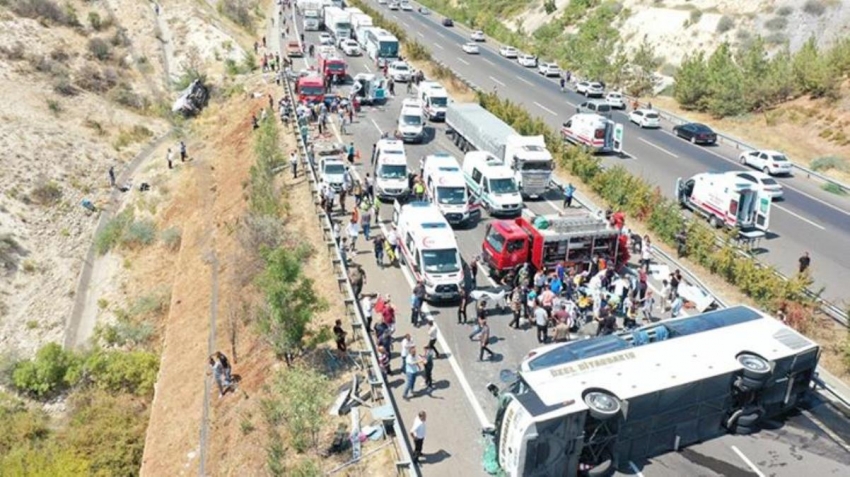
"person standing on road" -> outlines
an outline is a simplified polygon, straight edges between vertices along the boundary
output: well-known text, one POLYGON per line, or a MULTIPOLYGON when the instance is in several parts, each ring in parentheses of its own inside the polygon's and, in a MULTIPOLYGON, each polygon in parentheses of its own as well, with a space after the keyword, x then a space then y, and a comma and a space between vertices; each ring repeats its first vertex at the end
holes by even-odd
POLYGON ((426 350, 432 350, 438 360, 440 358, 440 354, 436 347, 436 343, 438 338, 437 334, 438 332, 437 326, 435 321, 433 318, 429 318, 429 324, 428 333, 429 341, 426 350))
POLYGON ((378 356, 377 356, 379 367, 383 376, 385 380, 389 372, 389 355, 386 350, 383 346, 378 346, 378 356))
POLYGON ((466 324, 468 320, 467 316, 468 298, 468 294, 465 287, 460 287, 459 292, 459 302, 458 307, 457 320, 458 324, 466 324))
POLYGON ((565 77, 562 76, 560 79, 560 84, 561 92, 563 92, 565 91, 566 81, 565 77))
POLYGON ((373 246, 376 263, 380 268, 384 268, 383 261, 385 239, 383 235, 377 235, 373 241, 373 246))
POLYGON ((170 147, 167 151, 166 158, 168 166, 169 169, 173 169, 173 153, 171 148, 170 147))
POLYGON ((646 268, 644 269, 649 270, 649 266, 651 262, 651 253, 652 249, 651 244, 651 238, 647 235, 645 235, 642 241, 640 266, 646 268))
POLYGON ((417 463, 422 455, 422 451, 426 434, 426 411, 420 411, 417 416, 411 428, 410 435, 414 443, 414 452, 412 458, 413 461, 417 463))
POLYGON ((289 160, 292 174, 293 179, 297 177, 298 156, 296 150, 293 149, 290 154, 289 160))
POLYGON ((415 327, 419 327, 425 295, 425 287, 421 279, 420 279, 414 287, 412 297, 411 324, 415 327))
POLYGON ((360 266, 355 264, 351 268, 349 272, 349 278, 351 282, 354 295, 355 299, 359 299, 362 291, 363 286, 366 280, 366 275, 364 270, 360 266))
POLYGON ((480 333, 478 338, 479 340, 479 361, 483 361, 483 357, 485 352, 488 354, 488 360, 492 357, 494 353, 490 350, 488 346, 490 338, 490 331, 489 326, 485 320, 482 325, 480 333))
POLYGON ((408 351, 408 353, 404 360, 403 369, 406 379, 406 385, 403 394, 403 399, 408 399, 410 394, 415 393, 415 384, 416 378, 421 369, 421 360, 417 354, 415 346, 411 346, 408 351))
POLYGON ((799 273, 801 274, 805 273, 808 269, 810 265, 811 261, 810 256, 808 250, 798 259, 799 265, 799 273))
POLYGON ((538 343, 545 344, 548 338, 548 315, 546 311, 540 303, 535 302, 533 313, 537 330, 537 337, 538 343))
POLYGON ((371 240, 370 234, 371 230, 371 206, 366 206, 362 212, 360 218, 360 224, 365 240, 367 241, 371 240))
POLYGON ((527 288, 524 285, 521 287, 516 287, 511 297, 511 305, 510 305, 513 317, 512 321, 509 324, 509 328, 520 329, 520 320, 523 302, 527 288))
POLYGON ((363 315, 364 320, 364 324, 367 331, 371 330, 372 322, 373 305, 372 301, 372 297, 368 295, 364 295, 360 302, 361 311, 363 315))
POLYGON ((110 166, 108 173, 111 187, 114 188, 116 185, 116 179, 115 175, 114 166, 110 166))
POLYGON ((400 372, 405 372, 405 368, 406 360, 410 351, 410 349, 414 344, 411 336, 409 333, 404 335, 401 345, 400 355, 402 363, 401 362, 400 372))
POLYGON ((433 379, 432 374, 433 370, 433 366, 436 353, 435 349, 431 348, 426 348, 423 360, 423 367, 425 384, 426 388, 426 392, 430 392, 433 388, 433 379))
POLYGON ((350 241, 350 251, 355 253, 356 249, 356 241, 359 236, 360 232, 360 226, 356 218, 352 217, 349 222, 347 226, 347 234, 350 241))
POLYGON ((184 141, 182 139, 179 143, 179 150, 180 154, 181 162, 185 162, 187 158, 187 149, 184 141))

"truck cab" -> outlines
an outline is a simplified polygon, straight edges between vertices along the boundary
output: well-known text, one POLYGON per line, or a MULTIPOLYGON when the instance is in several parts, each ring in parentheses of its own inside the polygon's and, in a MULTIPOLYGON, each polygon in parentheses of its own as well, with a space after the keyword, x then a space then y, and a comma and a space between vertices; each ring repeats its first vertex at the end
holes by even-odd
POLYGON ((306 31, 317 31, 321 29, 322 23, 321 13, 322 5, 318 0, 303 0, 296 3, 303 15, 303 29, 306 31))
POLYGON ((426 301, 431 302, 454 300, 459 297, 459 291, 464 282, 463 270, 459 250, 454 233, 444 216, 435 205, 424 201, 418 201, 403 205, 395 200, 392 219, 399 235, 399 259, 413 274, 416 280, 421 280, 425 286, 426 301))
POLYGON ((335 82, 342 82, 346 77, 346 71, 347 67, 346 62, 337 52, 333 46, 321 46, 318 51, 317 58, 318 68, 321 75, 325 78, 330 78, 335 82))
POLYGON ((512 135, 506 139, 504 156, 505 160, 514 172, 517 184, 523 196, 534 198, 542 196, 548 189, 551 181, 554 165, 551 153, 547 149, 543 136, 526 136, 512 135))
POLYGON ((622 153, 623 125, 597 114, 582 113, 573 115, 569 120, 563 123, 561 130, 562 140, 575 144, 589 152, 598 153, 622 153))
POLYGON ((480 217, 480 207, 468 192, 463 173, 457 159, 449 154, 441 152, 423 157, 420 165, 421 175, 429 198, 438 208, 451 225, 467 224, 472 223, 480 217))
POLYGON ((342 190, 345 182, 346 166, 338 157, 326 157, 321 160, 320 167, 320 180, 322 184, 332 188, 338 192, 342 190))
POLYGON ((315 74, 309 74, 311 75, 300 77, 296 82, 296 93, 298 96, 300 102, 307 104, 316 103, 320 103, 324 101, 325 92, 324 81, 321 75, 315 74))
POLYGON ((486 228, 482 251, 483 261, 493 276, 500 278, 528 262, 535 270, 549 270, 559 263, 563 263, 568 267, 590 264, 594 256, 604 258, 617 267, 627 262, 629 258, 626 235, 622 235, 602 217, 583 210, 567 210, 561 214, 542 216, 524 216, 511 220, 500 220, 490 223, 486 228))
POLYGON ((483 151, 471 151, 464 156, 463 169, 465 181, 470 192, 491 215, 497 215, 516 216, 521 214, 523 203, 515 180, 513 171, 494 155, 483 151))
POLYGON ((418 85, 419 94, 419 98, 422 102, 425 114, 430 121, 445 121, 446 107, 449 101, 449 97, 447 92, 443 86, 436 82, 430 81, 423 81, 418 85))
POLYGON ((380 139, 376 146, 375 191, 379 199, 390 200, 405 198, 409 192, 407 159, 402 141, 394 139, 380 139))
POLYGON ((723 173, 706 173, 698 174, 686 180, 679 178, 676 184, 676 195, 681 205, 706 218, 713 227, 737 228, 743 233, 765 233, 768 229, 772 198, 768 192, 761 190, 753 183, 741 178, 734 171, 723 173))
POLYGON ((413 98, 403 99, 402 106, 398 121, 398 132, 401 138, 405 142, 422 142, 424 138, 424 127, 422 103, 418 100, 413 98))

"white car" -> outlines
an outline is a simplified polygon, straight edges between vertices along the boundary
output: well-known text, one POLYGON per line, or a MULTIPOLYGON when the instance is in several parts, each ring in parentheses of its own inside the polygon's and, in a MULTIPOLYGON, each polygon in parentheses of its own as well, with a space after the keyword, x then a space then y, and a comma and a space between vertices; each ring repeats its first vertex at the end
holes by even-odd
POLYGON ((541 63, 538 68, 538 72, 546 77, 559 76, 563 73, 560 68, 556 63, 541 63))
POLYGON ((388 0, 378 0, 378 4, 384 5, 388 3, 388 0))
POLYGON ((468 54, 479 54, 480 52, 479 46, 475 43, 473 42, 469 42, 462 45, 462 50, 468 54))
POLYGON ((660 116, 655 110, 639 109, 632 111, 629 115, 629 121, 637 125, 642 128, 660 128, 660 116))
POLYGON ((388 67, 388 76, 396 82, 406 82, 410 80, 412 71, 408 64, 402 61, 396 61, 391 63, 388 67))
POLYGON ((758 187, 758 189, 773 199, 779 198, 783 196, 783 188, 775 179, 764 173, 752 171, 742 171, 734 173, 736 176, 754 184, 758 187))
POLYGON ((775 175, 784 175, 791 174, 792 170, 792 164, 785 155, 777 151, 769 150, 757 150, 741 153, 739 159, 742 164, 750 166, 760 170, 766 174, 775 175))
POLYGON ((399 10, 399 3, 394 1, 389 4, 389 9, 392 10, 399 10))
POLYGON ((413 6, 409 3, 405 2, 403 3, 401 3, 400 6, 401 10, 406 11, 411 11, 413 10, 413 6))
POLYGON ((484 32, 480 30, 476 30, 478 31, 474 31, 471 35, 471 40, 478 42, 482 42, 486 41, 484 32))
POLYGON ((577 93, 582 94, 587 97, 600 97, 600 98, 604 96, 604 89, 601 84, 597 82, 582 81, 577 84, 576 89, 577 93))
POLYGON ((537 67, 537 58, 532 55, 523 54, 519 55, 517 60, 519 64, 525 67, 537 67))
POLYGON ((610 105, 612 109, 620 109, 625 110, 626 106, 622 92, 609 92, 605 97, 605 101, 610 105))
POLYGON ((504 46, 500 47, 499 52, 500 55, 506 58, 517 58, 518 54, 518 52, 514 47, 508 46, 504 46))
POLYGON ((361 49, 359 45, 355 40, 347 39, 342 41, 340 47, 345 54, 349 56, 358 56, 362 54, 361 49))
POLYGON ((332 36, 328 33, 327 32, 323 32, 319 34, 320 45, 334 45, 334 40, 332 36))

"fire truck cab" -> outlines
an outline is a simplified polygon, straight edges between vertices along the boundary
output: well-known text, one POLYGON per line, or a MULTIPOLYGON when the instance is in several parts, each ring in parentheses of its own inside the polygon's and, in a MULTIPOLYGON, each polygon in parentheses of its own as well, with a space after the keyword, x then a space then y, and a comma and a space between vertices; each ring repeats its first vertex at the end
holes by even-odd
POLYGON ((306 76, 299 77, 296 83, 296 93, 300 102, 307 104, 316 103, 320 103, 324 101, 325 91, 324 82, 322 76, 313 74, 306 76))
POLYGON ((584 210, 568 210, 560 214, 533 217, 528 211, 514 220, 497 220, 487 226, 482 247, 483 262, 494 277, 499 278, 529 262, 535 270, 547 270, 562 262, 568 267, 589 264, 594 256, 605 259, 615 267, 625 264, 629 259, 627 236, 623 235, 604 218, 584 210))
POLYGON ((337 52, 333 46, 323 46, 319 48, 317 59, 319 71, 324 78, 330 78, 334 83, 338 83, 344 81, 347 74, 346 69, 347 67, 346 62, 337 52))

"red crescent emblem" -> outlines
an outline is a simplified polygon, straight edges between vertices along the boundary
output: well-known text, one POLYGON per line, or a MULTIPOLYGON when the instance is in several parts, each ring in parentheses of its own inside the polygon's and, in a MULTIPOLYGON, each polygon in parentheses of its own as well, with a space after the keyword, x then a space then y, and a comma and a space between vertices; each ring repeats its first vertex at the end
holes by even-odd
POLYGON ((422 241, 422 244, 424 248, 428 248, 432 246, 433 244, 433 240, 429 237, 424 237, 422 241))

